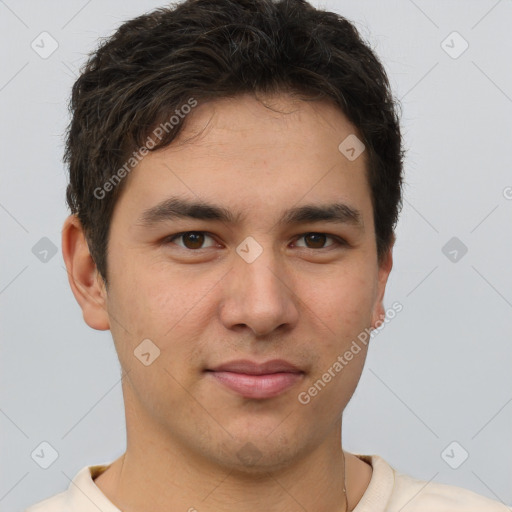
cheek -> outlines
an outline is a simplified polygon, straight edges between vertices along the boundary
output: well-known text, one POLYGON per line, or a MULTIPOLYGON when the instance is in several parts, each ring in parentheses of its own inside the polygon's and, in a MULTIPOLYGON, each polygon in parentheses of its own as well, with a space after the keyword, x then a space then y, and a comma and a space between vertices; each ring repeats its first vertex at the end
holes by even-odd
POLYGON ((334 275, 322 280, 321 284, 315 279, 315 286, 309 286, 306 282, 300 296, 307 297, 306 303, 316 318, 334 333, 351 336, 370 325, 375 293, 375 286, 373 278, 369 272, 364 277, 364 273, 349 270, 345 272, 334 275))
POLYGON ((311 414, 328 418, 333 422, 337 421, 350 400, 359 381, 366 358, 368 345, 357 339, 370 326, 374 295, 374 282, 355 272, 348 272, 344 274, 338 273, 336 277, 323 282, 323 286, 314 293, 310 294, 307 303, 311 311, 309 317, 319 331, 315 333, 312 343, 316 343, 316 349, 319 359, 305 387, 300 390, 303 394, 298 397, 303 407, 311 414))
POLYGON ((111 328, 117 351, 124 367, 135 369, 137 374, 142 371, 148 380, 143 385, 151 387, 152 371, 157 369, 160 374, 164 367, 171 375, 179 379, 185 378, 186 369, 193 364, 197 365, 198 354, 202 353, 204 340, 200 336, 206 331, 211 320, 211 303, 208 299, 212 285, 209 279, 187 279, 178 273, 166 272, 132 262, 132 266, 124 267, 122 272, 112 279, 112 288, 116 292, 112 294, 110 311, 112 319, 111 328), (142 342, 149 339, 156 348, 155 352, 159 354, 149 368, 140 368, 141 363, 134 356, 142 342))
POLYGON ((137 336, 161 338, 167 333, 176 328, 200 307, 201 300, 208 293, 209 283, 204 280, 187 278, 181 269, 171 269, 160 261, 155 263, 134 257, 120 266, 121 270, 112 276, 113 287, 116 291, 113 302, 118 315, 131 327, 130 332, 137 336))

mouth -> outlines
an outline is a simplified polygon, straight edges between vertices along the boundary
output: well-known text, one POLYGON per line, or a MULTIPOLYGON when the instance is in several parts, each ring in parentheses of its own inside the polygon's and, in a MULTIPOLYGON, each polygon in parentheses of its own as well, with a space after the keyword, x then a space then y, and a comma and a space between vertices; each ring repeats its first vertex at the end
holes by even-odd
POLYGON ((289 362, 282 360, 274 360, 263 363, 258 363, 246 360, 239 360, 223 364, 212 369, 206 369, 205 372, 209 375, 217 382, 245 398, 260 399, 272 398, 285 392, 303 380, 305 372, 289 362))

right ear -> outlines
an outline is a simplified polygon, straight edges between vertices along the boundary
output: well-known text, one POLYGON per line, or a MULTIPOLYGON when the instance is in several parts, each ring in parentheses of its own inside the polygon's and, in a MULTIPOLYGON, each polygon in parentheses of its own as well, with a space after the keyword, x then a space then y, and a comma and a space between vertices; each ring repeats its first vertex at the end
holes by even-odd
POLYGON ((89 251, 89 249, 82 226, 77 216, 73 214, 65 220, 62 231, 62 250, 71 289, 82 310, 84 321, 92 328, 98 330, 108 330, 110 326, 106 303, 107 294, 104 282, 89 251))

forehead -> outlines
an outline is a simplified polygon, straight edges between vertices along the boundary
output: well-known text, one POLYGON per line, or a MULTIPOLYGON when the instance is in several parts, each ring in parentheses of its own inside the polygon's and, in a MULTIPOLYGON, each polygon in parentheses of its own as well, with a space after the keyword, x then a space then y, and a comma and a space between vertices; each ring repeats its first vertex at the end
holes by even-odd
POLYGON ((181 133, 172 144, 176 151, 191 144, 195 146, 207 146, 213 142, 218 146, 229 146, 234 140, 238 143, 243 141, 245 146, 276 148, 287 144, 302 143, 307 140, 309 150, 314 146, 323 149, 322 139, 329 143, 333 139, 339 143, 349 135, 357 135, 358 139, 362 138, 357 127, 350 122, 345 115, 333 102, 325 100, 305 101, 289 94, 282 93, 272 95, 256 96, 249 94, 209 101, 194 108, 185 118, 185 124, 181 133))
POLYGON ((351 204, 357 209, 364 209, 371 202, 366 176, 366 155, 364 150, 358 158, 351 160, 340 150, 340 144, 351 137, 361 138, 358 131, 334 105, 326 102, 304 102, 285 95, 262 98, 261 102, 252 96, 247 95, 217 100, 198 105, 186 118, 182 132, 169 146, 147 155, 130 174, 124 194, 137 209, 139 214, 171 196, 203 201, 225 207, 240 218, 243 212, 250 213, 272 210, 280 215, 294 205, 312 204, 316 201, 351 204))

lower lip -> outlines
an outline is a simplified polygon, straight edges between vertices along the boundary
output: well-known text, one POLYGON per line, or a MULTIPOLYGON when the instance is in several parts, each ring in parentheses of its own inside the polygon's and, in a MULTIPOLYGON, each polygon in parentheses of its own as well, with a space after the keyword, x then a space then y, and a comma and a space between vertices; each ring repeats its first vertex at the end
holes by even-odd
POLYGON ((286 372, 260 375, 250 375, 246 374, 222 371, 210 371, 209 373, 216 379, 227 387, 241 395, 245 398, 253 398, 257 399, 270 398, 279 395, 297 384, 303 377, 303 373, 290 373, 286 372))

